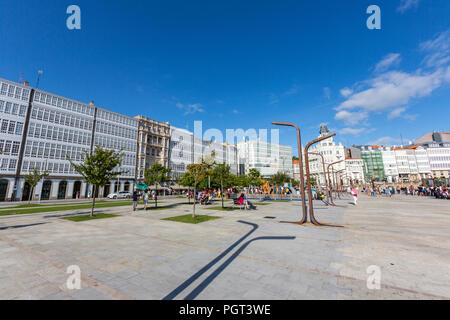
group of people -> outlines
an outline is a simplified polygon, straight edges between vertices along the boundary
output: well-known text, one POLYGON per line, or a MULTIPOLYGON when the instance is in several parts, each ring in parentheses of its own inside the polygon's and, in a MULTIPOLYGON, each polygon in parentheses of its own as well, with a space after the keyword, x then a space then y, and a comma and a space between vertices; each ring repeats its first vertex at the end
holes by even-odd
POLYGON ((150 192, 149 190, 144 190, 146 191, 134 191, 132 196, 133 204, 133 211, 136 211, 137 209, 139 199, 143 199, 144 203, 144 210, 148 210, 149 200, 151 197, 153 200, 157 200, 157 195, 155 192, 155 191, 150 192))
POLYGON ((449 199, 449 187, 443 186, 430 187, 420 186, 415 187, 411 185, 412 186, 406 187, 399 187, 395 188, 392 186, 367 187, 364 187, 363 192, 370 196, 375 197, 378 195, 389 197, 391 197, 396 194, 403 194, 407 196, 427 196, 434 197, 440 199, 449 199))

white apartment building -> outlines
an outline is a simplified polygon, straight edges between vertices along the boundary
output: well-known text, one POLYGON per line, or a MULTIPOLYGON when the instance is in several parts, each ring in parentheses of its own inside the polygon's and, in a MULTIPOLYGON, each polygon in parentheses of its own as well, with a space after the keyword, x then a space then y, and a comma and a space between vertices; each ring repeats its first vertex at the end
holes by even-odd
MULTIPOLYGON (((345 148, 342 143, 336 144, 332 137, 315 144, 309 150, 310 153, 309 158, 310 171, 311 177, 315 177, 317 182, 321 185, 325 186, 325 177, 323 173, 322 157, 314 154, 314 153, 318 153, 322 155, 325 162, 325 168, 327 171, 328 164, 339 161, 345 160, 345 148)), ((346 170, 346 165, 345 161, 343 161, 334 165, 330 169, 330 177, 334 185, 335 181, 335 178, 331 171, 337 172, 342 170, 346 170)), ((322 125, 320 128, 320 133, 319 137, 322 137, 330 133, 326 125, 322 125)))
POLYGON ((450 144, 446 147, 431 147, 426 149, 430 165, 430 170, 431 168, 433 178, 450 178, 450 144))
POLYGON ((193 133, 187 130, 174 127, 171 127, 171 137, 169 155, 169 166, 172 170, 172 177, 181 177, 186 171, 187 165, 194 163, 199 163, 203 157, 214 155, 214 158, 217 163, 225 163, 230 166, 230 171, 233 175, 237 173, 237 150, 236 146, 226 144, 214 141, 204 140, 198 137, 195 137, 193 133))
POLYGON ((425 179, 430 178, 432 177, 432 173, 430 164, 428 154, 426 149, 420 146, 419 146, 415 148, 415 154, 418 171, 419 177, 421 179, 425 179))
POLYGON ((22 148, 24 129, 31 91, 29 87, 10 82, 6 80, 0 79, 0 145, 0 201, 4 201, 11 198, 14 190, 15 181, 15 177, 17 173, 19 153, 22 148))
POLYGON ((237 144, 238 153, 240 158, 244 159, 245 168, 245 172, 247 175, 250 169, 254 168, 260 171, 261 175, 267 178, 272 176, 278 172, 283 172, 292 177, 293 177, 292 154, 292 147, 264 142, 257 140, 253 140, 251 141, 245 141, 237 144))
POLYGON ((391 147, 380 147, 379 149, 381 153, 386 177, 388 183, 394 183, 398 182, 399 174, 395 152, 391 147))
POLYGON ((415 144, 419 145, 426 149, 430 166, 432 178, 450 178, 450 133, 446 132, 429 132, 424 135, 416 140, 415 144))
POLYGON ((0 99, 4 105, 3 110, 0 114, 2 118, 2 128, 6 128, 7 134, 2 133, 1 148, 5 151, 0 155, 3 178, 0 182, 0 200, 29 200, 31 187, 23 180, 23 175, 27 174, 34 168, 49 172, 49 176, 39 182, 34 191, 34 198, 43 200, 54 199, 81 198, 86 196, 90 188, 74 170, 67 158, 68 156, 74 163, 81 162, 85 151, 90 151, 97 145, 116 150, 123 149, 124 156, 121 168, 116 169, 125 172, 117 181, 113 181, 104 188, 99 190, 100 197, 112 190, 130 190, 135 178, 136 156, 137 123, 134 119, 108 111, 90 104, 86 104, 42 91, 20 84, 0 79, 0 99), (23 131, 20 138, 18 137, 19 131, 23 131), (8 120, 8 125, 3 120, 8 120))
POLYGON ((343 185, 346 186, 365 184, 364 175, 364 167, 363 160, 361 159, 357 159, 347 158, 345 161, 345 169, 346 167, 345 175, 342 176, 343 185))
POLYGON ((415 151, 413 147, 404 148, 402 147, 393 148, 395 154, 399 176, 399 183, 416 183, 420 181, 418 166, 417 165, 415 151))
POLYGON ((172 177, 177 178, 181 178, 186 171, 188 165, 194 163, 193 146, 193 133, 187 130, 174 127, 171 127, 170 130, 171 138, 170 138, 169 161, 169 168, 171 169, 171 173, 172 177))

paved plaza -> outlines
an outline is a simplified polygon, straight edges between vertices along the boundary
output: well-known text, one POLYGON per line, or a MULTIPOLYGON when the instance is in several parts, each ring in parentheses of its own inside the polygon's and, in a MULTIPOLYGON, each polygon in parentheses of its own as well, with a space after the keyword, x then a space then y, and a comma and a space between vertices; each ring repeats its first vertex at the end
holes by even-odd
POLYGON ((308 224, 302 226, 280 222, 300 219, 300 205, 299 201, 285 202, 271 202, 252 211, 237 210, 230 212, 212 210, 208 207, 200 207, 197 213, 222 217, 195 225, 160 219, 191 213, 191 206, 184 204, 184 199, 165 199, 163 205, 172 205, 168 210, 132 212, 130 207, 101 208, 97 212, 119 214, 121 217, 80 222, 59 219, 69 214, 88 213, 88 210, 69 211, 0 217, 0 299, 271 299, 450 299, 450 201, 431 198, 398 196, 392 198, 378 197, 374 198, 362 195, 357 206, 350 205, 350 200, 336 201, 343 207, 327 207, 315 201, 316 218, 331 225, 318 227, 308 224), (82 285, 81 290, 69 290, 66 285, 68 277, 67 268, 72 265, 80 266, 82 285), (368 266, 378 266, 381 271, 381 288, 376 290, 367 289, 368 266))

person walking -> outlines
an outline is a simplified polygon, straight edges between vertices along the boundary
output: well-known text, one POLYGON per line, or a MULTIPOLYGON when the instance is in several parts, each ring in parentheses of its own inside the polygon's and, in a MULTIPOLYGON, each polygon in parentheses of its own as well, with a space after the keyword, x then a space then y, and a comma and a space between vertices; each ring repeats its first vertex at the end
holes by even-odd
POLYGON ((133 211, 136 211, 137 209, 139 195, 138 194, 135 190, 133 193, 133 211))
POLYGON ((147 210, 149 199, 149 197, 148 190, 146 190, 143 197, 144 199, 144 210, 147 210))
POLYGON ((354 202, 355 207, 357 205, 358 195, 358 188, 353 188, 352 190, 352 194, 354 202))

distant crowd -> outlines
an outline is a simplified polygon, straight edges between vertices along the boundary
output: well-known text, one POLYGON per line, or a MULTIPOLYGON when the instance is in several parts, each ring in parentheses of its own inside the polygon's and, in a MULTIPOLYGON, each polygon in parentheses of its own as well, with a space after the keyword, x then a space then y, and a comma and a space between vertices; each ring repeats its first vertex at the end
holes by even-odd
POLYGON ((375 196, 379 195, 389 197, 391 197, 396 194, 401 194, 413 196, 423 196, 434 197, 438 199, 449 199, 449 188, 445 186, 431 187, 427 187, 421 186, 415 187, 411 185, 410 187, 399 187, 395 188, 391 186, 382 186, 374 188, 370 187, 364 187, 363 192, 370 196, 375 196))

